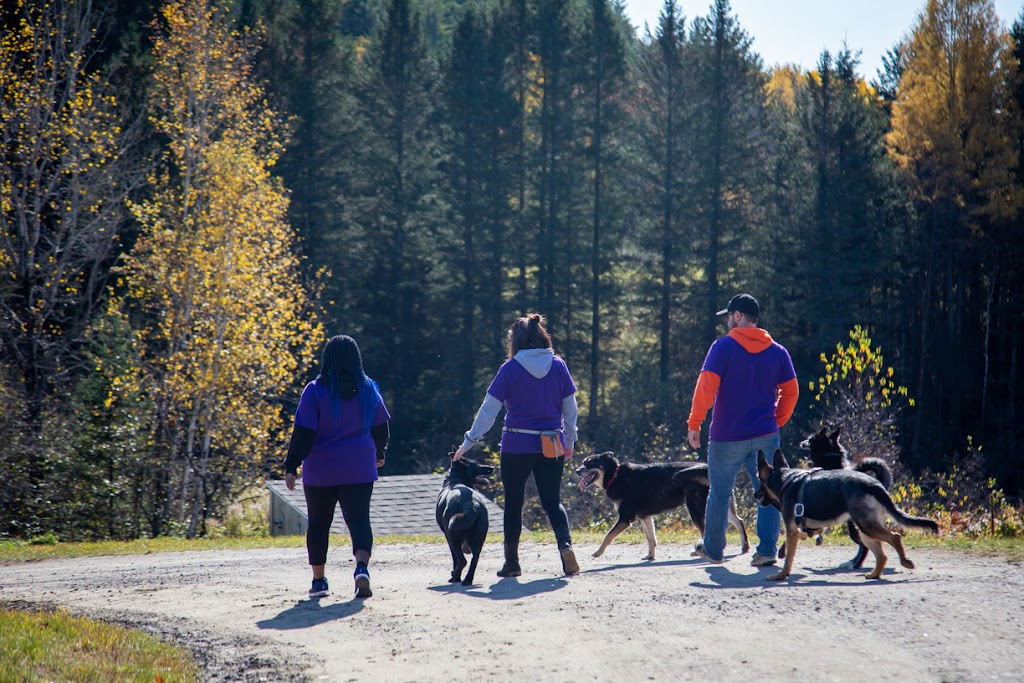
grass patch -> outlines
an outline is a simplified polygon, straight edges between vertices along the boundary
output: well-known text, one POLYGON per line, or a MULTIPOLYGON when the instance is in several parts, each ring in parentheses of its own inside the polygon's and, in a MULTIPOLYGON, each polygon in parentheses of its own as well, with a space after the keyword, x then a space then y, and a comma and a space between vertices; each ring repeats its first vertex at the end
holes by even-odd
MULTIPOLYGON (((109 541, 90 543, 68 543, 36 544, 20 541, 0 541, 0 563, 40 561, 49 559, 100 556, 133 555, 163 552, 180 552, 274 548, 305 548, 304 536, 254 536, 240 538, 226 537, 191 539, 168 537, 130 541, 109 541)), ((1024 562, 1024 538, 980 537, 935 537, 912 532, 908 540, 912 547, 954 550, 983 555, 1003 556, 1009 561, 1024 562)), ((699 538, 695 528, 685 527, 677 529, 658 529, 658 545, 693 544, 699 538)), ((415 535, 384 535, 375 537, 375 544, 414 543, 444 543, 443 537, 438 533, 415 535)), ((574 546, 597 546, 603 539, 608 529, 573 530, 574 546)), ((520 540, 525 542, 554 543, 553 532, 546 531, 524 531, 520 540)), ((646 543, 643 533, 636 524, 617 538, 616 543, 646 543)), ((827 541, 830 545, 852 545, 843 527, 828 534, 827 541)), ((347 536, 332 536, 331 547, 349 544, 347 536)), ((488 543, 502 543, 501 531, 492 531, 487 538, 488 543)), ((739 545, 739 536, 731 530, 728 535, 729 545, 739 545)))
POLYGON ((0 670, 3 680, 22 681, 67 681, 103 683, 113 681, 193 682, 198 680, 198 669, 187 652, 149 635, 121 627, 72 616, 64 610, 26 612, 0 606, 0 670))

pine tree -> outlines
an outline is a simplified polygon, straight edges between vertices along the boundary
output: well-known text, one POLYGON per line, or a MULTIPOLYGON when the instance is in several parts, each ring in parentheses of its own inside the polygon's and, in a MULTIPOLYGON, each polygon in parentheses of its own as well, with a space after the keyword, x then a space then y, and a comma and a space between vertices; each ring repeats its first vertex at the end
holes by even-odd
POLYGON ((451 186, 453 212, 460 225, 461 247, 458 260, 464 281, 455 292, 462 319, 461 339, 463 354, 453 369, 459 376, 460 404, 467 413, 479 399, 477 387, 479 371, 484 367, 490 373, 498 351, 492 340, 504 322, 505 266, 509 262, 510 233, 508 227, 512 217, 510 198, 515 192, 511 170, 515 141, 512 134, 517 114, 516 101, 505 79, 506 46, 493 25, 474 10, 468 10, 455 31, 446 77, 446 116, 451 128, 448 178, 451 186))
POLYGON ((607 245, 612 203, 608 196, 611 190, 610 176, 614 171, 617 144, 616 133, 621 127, 623 113, 620 100, 626 71, 625 44, 622 32, 622 17, 616 15, 608 0, 590 0, 590 26, 583 37, 588 73, 582 80, 589 145, 588 154, 592 172, 590 199, 592 203, 591 225, 590 300, 589 406, 588 427, 596 432, 602 397, 601 349, 602 331, 601 316, 606 288, 601 281, 608 268, 607 245))
POLYGON ((702 338, 705 349, 714 340, 719 321, 713 314, 722 306, 724 285, 734 288, 745 284, 741 274, 733 271, 730 264, 757 241, 749 238, 753 227, 751 201, 763 176, 760 166, 763 155, 764 106, 763 81, 760 58, 752 52, 751 39, 732 14, 728 0, 715 0, 708 16, 695 20, 692 37, 698 62, 696 92, 702 94, 700 116, 692 133, 700 176, 699 181, 700 205, 692 219, 701 238, 699 244, 704 271, 703 284, 705 320, 702 338))
MULTIPOLYGON (((417 402, 418 391, 429 391, 431 373, 438 372, 438 356, 451 353, 443 307, 438 306, 453 285, 448 271, 456 266, 450 258, 452 239, 446 218, 444 178, 440 168, 444 160, 438 113, 437 66, 427 48, 420 20, 409 0, 390 0, 384 18, 363 57, 366 69, 360 95, 361 141, 356 151, 359 162, 354 198, 350 204, 353 239, 350 243, 350 268, 346 269, 345 301, 338 304, 346 320, 362 337, 359 342, 375 366, 387 369, 377 378, 394 414, 411 413, 413 405, 427 409, 436 405, 427 398, 417 402)), ((405 422, 409 435, 396 423, 395 439, 409 438, 408 454, 415 450, 411 438, 426 438, 426 431, 415 431, 415 425, 405 422)), ((430 426, 436 416, 423 413, 422 422, 430 426)))

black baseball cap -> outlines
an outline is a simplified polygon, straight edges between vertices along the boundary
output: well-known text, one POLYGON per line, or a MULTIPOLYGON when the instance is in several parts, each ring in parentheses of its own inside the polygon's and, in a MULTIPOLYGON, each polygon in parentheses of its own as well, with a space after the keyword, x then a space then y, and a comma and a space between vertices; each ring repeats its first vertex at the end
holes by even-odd
POLYGON ((760 309, 758 302, 752 295, 746 294, 738 294, 732 298, 726 308, 717 312, 716 315, 719 316, 736 311, 740 312, 753 317, 759 317, 760 309))

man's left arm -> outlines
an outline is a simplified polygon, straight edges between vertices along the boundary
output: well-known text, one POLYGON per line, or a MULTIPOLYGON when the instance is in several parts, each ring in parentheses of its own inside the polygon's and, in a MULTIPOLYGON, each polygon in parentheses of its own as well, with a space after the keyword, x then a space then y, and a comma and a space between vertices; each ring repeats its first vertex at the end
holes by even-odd
POLYGON ((775 415, 778 427, 780 428, 788 422, 792 416, 799 396, 799 386, 796 377, 778 385, 779 398, 776 407, 775 415))

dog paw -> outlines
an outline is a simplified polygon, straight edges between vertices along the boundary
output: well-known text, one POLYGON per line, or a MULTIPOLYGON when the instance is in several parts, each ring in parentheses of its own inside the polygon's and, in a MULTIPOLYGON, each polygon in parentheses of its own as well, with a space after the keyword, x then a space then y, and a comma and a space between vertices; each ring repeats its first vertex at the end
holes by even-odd
POLYGON ((765 578, 770 581, 780 581, 785 579, 789 575, 785 572, 781 571, 771 575, 765 578))
POLYGON ((848 560, 838 565, 837 569, 845 570, 858 569, 853 560, 848 560))
POLYGON ((654 561, 656 557, 652 554, 648 554, 642 558, 642 561, 654 561))
POLYGON ((470 580, 465 580, 461 582, 461 585, 466 586, 472 586, 473 584, 474 583, 470 580))
POLYGON ((460 578, 462 577, 454 575, 449 579, 448 583, 457 583, 463 580, 460 578))
POLYGON ((596 550, 592 555, 593 558, 598 558, 602 556, 604 551, 600 550, 596 550))
POLYGON ((901 564, 904 568, 911 569, 915 569, 915 565, 912 560, 908 559, 901 560, 901 564))
POLYGON ((879 579, 883 573, 879 570, 877 572, 873 570, 865 575, 865 578, 871 580, 879 579))

